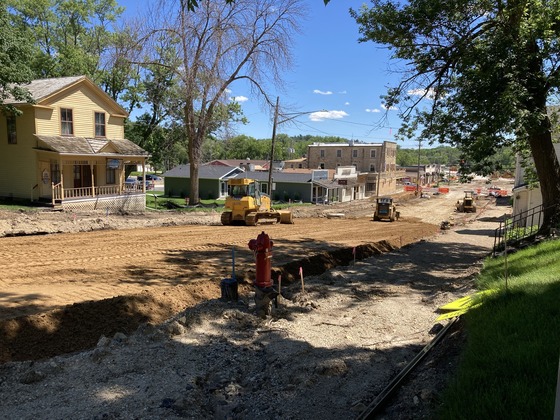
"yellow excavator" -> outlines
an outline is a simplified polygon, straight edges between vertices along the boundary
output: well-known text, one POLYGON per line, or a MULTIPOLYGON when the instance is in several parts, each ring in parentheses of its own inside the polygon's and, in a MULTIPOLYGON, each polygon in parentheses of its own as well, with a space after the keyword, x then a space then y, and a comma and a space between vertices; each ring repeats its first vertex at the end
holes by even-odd
POLYGON ((292 212, 286 210, 281 211, 275 210, 271 207, 271 201, 269 196, 260 192, 258 181, 246 178, 238 178, 228 180, 228 195, 224 207, 225 209, 221 216, 221 222, 223 225, 240 224, 244 224, 248 226, 254 226, 260 223, 276 223, 293 224, 292 212))

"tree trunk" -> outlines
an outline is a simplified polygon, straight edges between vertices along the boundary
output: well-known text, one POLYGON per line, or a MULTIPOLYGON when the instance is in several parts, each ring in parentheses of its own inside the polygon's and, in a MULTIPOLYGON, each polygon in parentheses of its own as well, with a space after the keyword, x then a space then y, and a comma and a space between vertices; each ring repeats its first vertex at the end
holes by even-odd
POLYGON ((532 133, 529 137, 529 143, 539 181, 544 211, 544 221, 539 232, 547 235, 552 227, 557 227, 560 221, 560 166, 553 146, 549 119, 546 117, 542 124, 548 126, 538 133, 532 133))
POLYGON ((200 141, 200 133, 195 130, 192 137, 189 138, 189 147, 188 147, 190 166, 190 191, 189 200, 190 204, 198 204, 200 201, 199 193, 200 195, 199 186, 199 168, 201 161, 201 151, 202 141, 200 141))

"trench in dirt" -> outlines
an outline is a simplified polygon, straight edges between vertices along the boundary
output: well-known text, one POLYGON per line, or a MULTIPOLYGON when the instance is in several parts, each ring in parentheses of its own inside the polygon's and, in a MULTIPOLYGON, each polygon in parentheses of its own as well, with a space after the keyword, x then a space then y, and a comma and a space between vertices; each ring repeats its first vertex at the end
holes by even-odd
MULTIPOLYGON (((74 304, 40 314, 19 317, 0 321, 0 363, 15 361, 37 360, 80 351, 95 347, 101 336, 112 337, 117 333, 130 334, 143 324, 158 324, 186 309, 191 308, 206 300, 220 298, 220 286, 210 281, 196 285, 184 285, 171 287, 162 292, 152 292, 145 290, 140 294, 121 296, 95 301, 88 301, 74 304)), ((299 273, 300 266, 306 275, 319 275, 335 267, 348 265, 355 260, 359 260, 389 252, 395 249, 388 241, 381 241, 376 243, 360 245, 353 248, 347 247, 326 251, 298 260, 292 261, 282 266, 272 268, 272 277, 275 281, 281 274, 283 285, 299 280, 294 273, 299 273)), ((247 298, 252 292, 252 273, 248 271, 238 278, 240 295, 247 298)))

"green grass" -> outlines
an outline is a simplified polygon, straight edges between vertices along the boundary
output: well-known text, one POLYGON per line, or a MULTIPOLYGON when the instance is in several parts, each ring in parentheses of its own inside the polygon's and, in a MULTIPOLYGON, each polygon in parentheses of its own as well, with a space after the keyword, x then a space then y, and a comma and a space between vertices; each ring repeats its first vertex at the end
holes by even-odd
MULTIPOLYGON (((217 211, 222 212, 225 200, 216 200, 210 199, 204 200, 200 200, 202 206, 197 206, 181 207, 186 205, 185 198, 165 196, 163 191, 147 191, 146 198, 146 206, 151 209, 160 209, 158 210, 168 209, 167 202, 171 202, 178 206, 177 211, 195 212, 206 211, 217 211)), ((285 203, 281 204, 274 204, 273 209, 280 210, 297 206, 312 206, 311 203, 285 203)))
POLYGON ((37 203, 33 203, 28 200, 12 199, 14 200, 0 200, 0 209, 4 210, 15 211, 19 211, 30 212, 35 211, 41 206, 37 203))
POLYGON ((485 300, 484 304, 464 315, 468 339, 457 374, 443 396, 443 407, 439 414, 440 419, 547 419, 553 418, 560 347, 560 241, 549 241, 507 256, 508 273, 506 290, 505 262, 504 257, 487 260, 477 281, 479 289, 497 289, 502 292, 485 300))

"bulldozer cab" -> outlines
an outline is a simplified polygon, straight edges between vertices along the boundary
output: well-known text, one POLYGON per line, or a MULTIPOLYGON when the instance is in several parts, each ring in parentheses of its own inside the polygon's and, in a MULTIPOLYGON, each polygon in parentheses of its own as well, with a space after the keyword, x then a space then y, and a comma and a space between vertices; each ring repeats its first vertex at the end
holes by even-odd
POLYGON ((463 200, 464 206, 471 206, 473 205, 474 195, 474 191, 464 191, 464 198, 463 200))
POLYGON ((466 190, 468 191, 464 191, 464 197, 462 201, 458 201, 456 207, 458 212, 476 212, 476 206, 475 201, 476 197, 474 191, 470 190, 466 190))
POLYGON ((245 197, 251 197, 255 199, 257 205, 260 205, 260 192, 258 186, 258 182, 254 180, 250 179, 232 179, 228 181, 228 195, 233 198, 239 200, 245 197))

